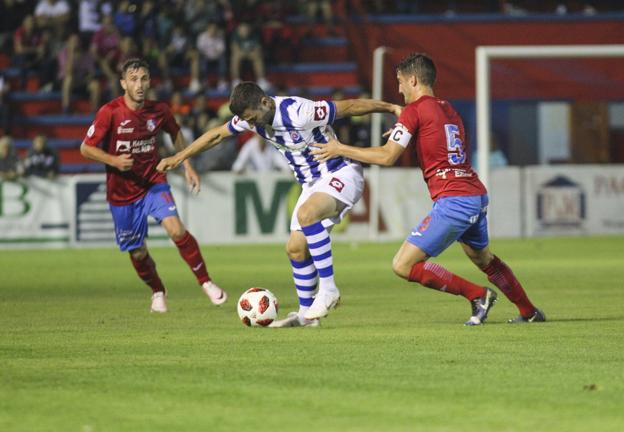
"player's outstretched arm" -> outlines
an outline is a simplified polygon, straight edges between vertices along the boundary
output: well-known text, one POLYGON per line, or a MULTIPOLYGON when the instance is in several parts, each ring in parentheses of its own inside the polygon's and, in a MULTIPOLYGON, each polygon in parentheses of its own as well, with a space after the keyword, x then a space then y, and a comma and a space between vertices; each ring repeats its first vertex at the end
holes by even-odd
MULTIPOLYGON (((195 194, 198 194, 200 190, 200 180, 199 176, 192 166, 191 162, 188 159, 183 162, 185 178, 190 191, 195 194)), ((179 152, 184 150, 188 145, 180 129, 177 134, 174 141, 174 148, 179 152)))
POLYGON ((194 155, 217 145, 225 138, 232 135, 227 123, 220 126, 209 130, 202 135, 187 147, 183 150, 170 157, 162 159, 157 166, 157 170, 163 172, 176 168, 183 162, 194 155))
POLYGON ((80 147, 81 154, 86 158, 100 162, 109 165, 118 169, 121 171, 126 171, 130 170, 133 164, 133 160, 131 154, 112 155, 95 146, 88 145, 83 142, 80 147))
POLYGON ((348 100, 334 101, 336 108, 336 117, 338 118, 352 116, 358 116, 373 113, 391 113, 398 117, 400 116, 402 110, 401 106, 379 100, 371 99, 346 99, 348 100))
POLYGON ((333 158, 341 156, 366 163, 392 167, 405 148, 393 141, 389 140, 384 146, 364 148, 350 146, 342 143, 335 139, 331 139, 328 143, 315 143, 311 146, 316 147, 312 152, 316 160, 323 162, 333 158))

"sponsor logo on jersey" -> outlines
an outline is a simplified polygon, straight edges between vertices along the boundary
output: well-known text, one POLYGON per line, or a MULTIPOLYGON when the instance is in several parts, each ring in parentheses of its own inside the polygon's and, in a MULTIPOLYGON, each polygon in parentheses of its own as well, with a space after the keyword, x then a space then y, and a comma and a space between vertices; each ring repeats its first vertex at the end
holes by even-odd
POLYGON ((343 192, 342 191, 344 187, 344 183, 339 179, 335 177, 334 177, 330 180, 329 185, 335 189, 339 192, 343 192))
POLYGON ((418 232, 421 233, 427 230, 431 221, 431 216, 428 216, 424 218, 420 224, 417 229, 418 232))
POLYGON ((89 128, 87 132, 87 136, 90 137, 92 137, 95 131, 95 126, 93 123, 89 128))
POLYGON ((152 137, 145 140, 135 140, 131 141, 125 140, 116 140, 116 153, 131 153, 135 154, 140 153, 147 153, 151 152, 155 149, 156 137, 152 137))
POLYGON ((125 134, 133 133, 134 132, 134 128, 127 127, 123 127, 126 126, 129 122, 130 124, 131 120, 123 120, 119 125, 117 129, 117 133, 118 135, 125 134))
POLYGON ((296 142, 300 141, 302 140, 302 136, 296 131, 290 131, 290 135, 293 141, 296 142))
POLYGON ((116 152, 119 153, 125 153, 130 151, 130 146, 131 142, 129 141, 121 140, 117 140, 116 143, 116 152))
POLYGON ((148 119, 146 123, 146 128, 147 126, 148 131, 153 132, 156 128, 156 123, 154 119, 148 119))
POLYGON ((325 106, 319 106, 315 107, 314 115, 314 119, 315 121, 319 121, 324 120, 327 116, 327 107, 325 106))

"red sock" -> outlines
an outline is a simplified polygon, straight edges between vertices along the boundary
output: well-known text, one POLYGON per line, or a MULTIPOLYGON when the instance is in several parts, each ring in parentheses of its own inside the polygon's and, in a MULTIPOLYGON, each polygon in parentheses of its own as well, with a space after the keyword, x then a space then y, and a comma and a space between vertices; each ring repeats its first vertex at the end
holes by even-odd
POLYGON ((533 314, 536 309, 527 296, 522 286, 508 266, 495 255, 494 258, 482 271, 487 274, 488 280, 500 289, 510 301, 517 306, 522 316, 527 317, 533 314))
POLYGON ((183 237, 179 240, 175 242, 181 256, 187 263, 196 277, 200 285, 211 280, 209 276, 198 244, 195 238, 187 231, 186 231, 183 237))
POLYGON ((413 265, 409 277, 409 281, 417 282, 426 287, 449 293, 456 295, 462 295, 470 301, 478 297, 485 295, 486 291, 484 287, 472 283, 454 274, 437 264, 429 262, 420 262, 413 265))
POLYGON ((158 292, 165 292, 165 289, 157 272, 155 263, 149 254, 149 253, 141 260, 137 260, 130 254, 131 261, 139 277, 151 288, 153 293, 158 292))

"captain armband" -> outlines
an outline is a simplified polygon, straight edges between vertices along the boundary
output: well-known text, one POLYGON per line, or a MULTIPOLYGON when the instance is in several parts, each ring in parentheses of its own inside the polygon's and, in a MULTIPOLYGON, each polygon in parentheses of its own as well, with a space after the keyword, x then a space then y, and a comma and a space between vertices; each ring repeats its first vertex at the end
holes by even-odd
POLYGON ((405 148, 407 147, 412 137, 408 130, 405 126, 400 123, 396 123, 395 127, 392 130, 388 139, 395 142, 405 148))

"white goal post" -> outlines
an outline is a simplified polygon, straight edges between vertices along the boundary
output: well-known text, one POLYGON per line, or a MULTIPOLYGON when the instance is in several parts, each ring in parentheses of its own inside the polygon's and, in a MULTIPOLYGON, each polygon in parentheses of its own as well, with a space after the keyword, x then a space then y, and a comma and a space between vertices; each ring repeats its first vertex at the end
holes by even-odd
POLYGON ((478 46, 475 51, 476 59, 476 117, 478 172, 480 179, 487 188, 489 184, 490 171, 489 162, 489 156, 491 141, 491 114, 490 109, 491 105, 490 84, 490 59, 497 59, 561 58, 602 57, 624 57, 624 45, 541 45, 539 46, 478 46))

